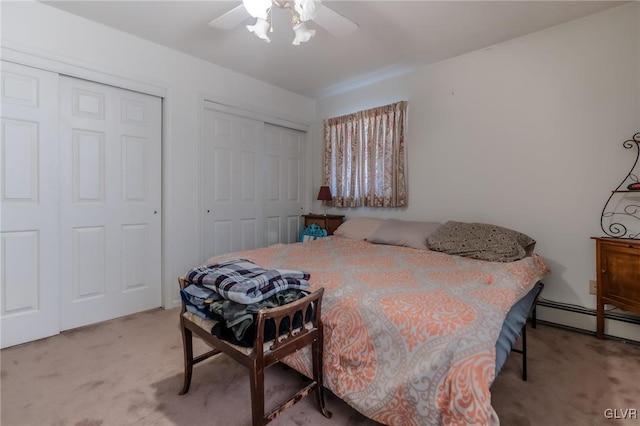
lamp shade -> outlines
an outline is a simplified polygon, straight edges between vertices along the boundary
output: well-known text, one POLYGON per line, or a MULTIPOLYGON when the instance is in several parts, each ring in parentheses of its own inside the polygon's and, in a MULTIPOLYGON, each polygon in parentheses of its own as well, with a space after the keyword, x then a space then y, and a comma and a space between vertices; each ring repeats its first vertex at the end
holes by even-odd
POLYGON ((268 33, 270 26, 269 22, 261 18, 257 18, 255 25, 248 25, 246 26, 249 31, 253 33, 258 37, 266 41, 267 43, 271 41, 268 35, 268 33))
POLYGON ((300 21, 305 22, 309 20, 313 20, 317 18, 319 9, 321 2, 320 0, 294 0, 294 10, 299 14, 300 21))
POLYGON ((297 25, 293 27, 295 33, 295 37, 292 43, 294 45, 298 45, 302 42, 305 42, 315 35, 316 31, 315 29, 307 29, 306 25, 302 22, 297 25))
POLYGON ((317 200, 324 201, 331 201, 332 199, 332 195, 329 186, 321 186, 317 197, 317 200))
POLYGON ((268 11, 272 6, 272 0, 243 0, 243 3, 249 15, 255 18, 259 18, 267 21, 268 11))

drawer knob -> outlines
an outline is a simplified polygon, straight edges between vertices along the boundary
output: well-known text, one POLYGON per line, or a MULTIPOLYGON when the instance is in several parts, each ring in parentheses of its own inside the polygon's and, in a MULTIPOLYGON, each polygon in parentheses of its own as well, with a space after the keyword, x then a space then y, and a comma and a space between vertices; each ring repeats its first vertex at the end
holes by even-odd
POLYGON ((602 268, 601 273, 605 274, 603 273, 606 273, 606 271, 607 270, 603 269, 602 268))

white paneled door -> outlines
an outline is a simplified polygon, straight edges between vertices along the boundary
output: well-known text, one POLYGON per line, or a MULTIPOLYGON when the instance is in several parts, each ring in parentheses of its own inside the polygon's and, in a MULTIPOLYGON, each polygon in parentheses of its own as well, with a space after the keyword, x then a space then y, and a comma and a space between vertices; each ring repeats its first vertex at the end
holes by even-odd
POLYGON ((265 124, 265 139, 264 137, 266 170, 264 182, 265 208, 266 245, 271 245, 279 243, 291 243, 297 241, 300 228, 300 221, 302 206, 301 194, 302 182, 302 165, 304 161, 305 133, 303 132, 278 126, 265 124))
POLYGON ((306 133, 207 108, 205 103, 203 119, 202 197, 203 213, 203 229, 201 246, 205 259, 215 255, 280 243, 296 242, 300 227, 300 217, 303 206, 301 196, 303 189, 302 172, 304 161, 306 133))
POLYGON ((1 195, 0 214, 0 263, 1 347, 11 346, 59 333, 58 274, 58 116, 58 75, 53 73, 2 61, 1 83, 0 188, 1 195))
POLYGON ((263 196, 261 191, 263 179, 263 122, 205 109, 204 114, 203 200, 204 214, 204 227, 202 248, 206 257, 229 252, 256 248, 264 245, 262 216, 263 218, 263 196))
POLYGON ((161 306, 161 99, 155 97, 69 77, 60 77, 60 243, 58 248, 60 259, 60 328, 64 330, 161 306))

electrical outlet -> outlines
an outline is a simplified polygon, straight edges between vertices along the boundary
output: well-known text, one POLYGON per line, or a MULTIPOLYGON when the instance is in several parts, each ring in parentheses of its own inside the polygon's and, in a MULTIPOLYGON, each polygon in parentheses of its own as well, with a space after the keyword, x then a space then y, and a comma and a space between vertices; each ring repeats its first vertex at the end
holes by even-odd
POLYGON ((597 293, 597 281, 595 280, 590 280, 589 283, 589 294, 596 295, 597 293))

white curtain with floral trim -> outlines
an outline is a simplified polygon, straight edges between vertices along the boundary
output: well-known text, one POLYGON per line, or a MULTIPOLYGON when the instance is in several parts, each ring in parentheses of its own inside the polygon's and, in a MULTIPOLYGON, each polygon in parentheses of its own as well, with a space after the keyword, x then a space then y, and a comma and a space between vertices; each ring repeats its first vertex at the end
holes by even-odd
POLYGON ((404 142, 407 105, 405 100, 396 103, 325 120, 324 125, 325 148, 324 153, 324 184, 330 186, 333 196, 332 205, 336 207, 403 207, 407 205, 407 179, 405 169, 406 160, 405 141, 404 142))

